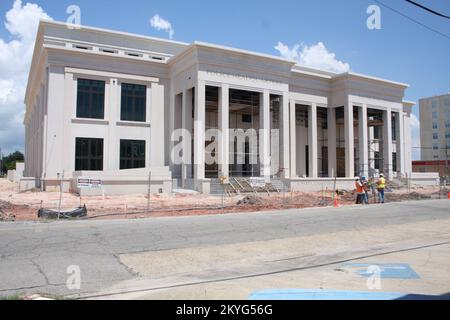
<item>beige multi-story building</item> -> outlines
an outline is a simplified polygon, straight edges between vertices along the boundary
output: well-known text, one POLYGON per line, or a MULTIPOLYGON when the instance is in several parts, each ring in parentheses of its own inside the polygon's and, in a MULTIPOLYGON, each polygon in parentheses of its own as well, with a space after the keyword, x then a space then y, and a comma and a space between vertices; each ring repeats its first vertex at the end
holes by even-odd
POLYGON ((411 150, 410 117, 413 104, 403 100, 407 84, 349 72, 338 74, 299 66, 296 62, 274 56, 200 42, 190 44, 88 27, 70 28, 63 23, 41 21, 39 28, 25 100, 26 154, 25 179, 36 181, 37 185, 46 190, 58 188, 62 179, 63 189, 81 192, 76 178, 91 177, 102 181, 104 192, 108 194, 147 192, 150 182, 152 192, 170 192, 175 182, 208 194, 213 183, 236 177, 252 177, 264 181, 282 180, 291 190, 332 188, 337 177, 338 187, 353 188, 355 175, 376 175, 382 172, 390 178, 401 177, 411 173, 411 150))
POLYGON ((450 155, 450 93, 444 95, 436 96, 419 100, 420 110, 420 129, 421 151, 421 160, 426 161, 443 161, 449 159, 450 155))

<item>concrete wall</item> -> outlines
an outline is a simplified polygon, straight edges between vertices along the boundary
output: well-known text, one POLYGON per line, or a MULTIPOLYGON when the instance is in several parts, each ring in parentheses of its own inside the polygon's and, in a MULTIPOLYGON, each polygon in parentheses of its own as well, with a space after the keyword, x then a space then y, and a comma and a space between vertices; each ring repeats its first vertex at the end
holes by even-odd
MULTIPOLYGON (((329 178, 315 179, 307 178, 302 179, 291 179, 288 186, 290 190, 297 192, 307 192, 330 191, 335 190, 335 179, 329 178)), ((353 191, 355 188, 355 183, 354 179, 337 178, 336 183, 336 190, 342 190, 353 191)))
POLYGON ((438 173, 437 172, 433 173, 419 173, 413 172, 411 175, 410 182, 411 180, 411 185, 416 186, 439 186, 440 184, 440 178, 438 173))
POLYGON ((16 163, 16 169, 14 170, 8 170, 7 175, 7 179, 11 182, 21 182, 19 181, 23 178, 25 165, 24 163, 16 163))

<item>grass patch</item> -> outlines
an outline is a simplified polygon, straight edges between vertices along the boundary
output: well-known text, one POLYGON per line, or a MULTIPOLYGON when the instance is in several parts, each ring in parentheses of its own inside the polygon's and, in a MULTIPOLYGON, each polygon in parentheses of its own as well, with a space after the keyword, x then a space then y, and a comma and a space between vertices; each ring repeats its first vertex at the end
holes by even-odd
POLYGON ((0 296, 0 301, 13 301, 22 300, 21 296, 19 295, 13 295, 11 296, 0 296))

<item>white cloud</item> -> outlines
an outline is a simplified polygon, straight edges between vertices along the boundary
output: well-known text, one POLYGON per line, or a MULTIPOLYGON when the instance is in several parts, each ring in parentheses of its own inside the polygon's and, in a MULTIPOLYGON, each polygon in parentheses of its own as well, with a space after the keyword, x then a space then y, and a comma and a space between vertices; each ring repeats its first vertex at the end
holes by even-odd
POLYGON ((411 126, 414 129, 419 129, 420 127, 420 121, 419 119, 416 115, 412 113, 411 116, 410 120, 411 126))
POLYGON ((168 33, 169 33, 169 38, 172 39, 174 35, 175 32, 174 29, 169 21, 161 17, 157 14, 150 19, 150 23, 152 27, 158 30, 162 30, 168 33))
POLYGON ((331 52, 329 52, 325 45, 321 42, 310 46, 301 44, 296 44, 291 48, 279 41, 275 48, 280 54, 283 57, 288 59, 297 61, 302 66, 320 69, 337 73, 342 73, 350 71, 350 64, 337 60, 335 54, 331 52))
POLYGON ((26 88, 27 80, 33 52, 38 25, 40 19, 51 19, 42 8, 35 4, 29 3, 23 4, 21 0, 15 0, 11 9, 6 13, 5 18, 4 25, 6 29, 10 34, 11 41, 0 38, 0 121, 2 125, 0 128, 0 146, 5 153, 17 150, 23 150, 24 138, 24 128, 23 124, 24 106, 23 102, 26 88))
POLYGON ((414 114, 412 112, 410 120, 411 130, 411 137, 412 155, 413 160, 420 160, 421 158, 421 154, 420 149, 421 145, 420 136, 420 121, 418 117, 414 114))

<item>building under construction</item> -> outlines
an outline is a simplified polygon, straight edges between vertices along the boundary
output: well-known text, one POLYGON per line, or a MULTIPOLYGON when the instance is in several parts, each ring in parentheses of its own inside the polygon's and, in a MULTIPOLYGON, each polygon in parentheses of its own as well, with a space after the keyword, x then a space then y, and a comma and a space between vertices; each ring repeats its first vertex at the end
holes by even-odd
POLYGON ((94 193, 98 190, 81 190, 77 184, 79 178, 86 177, 101 181, 105 194, 153 192, 171 192, 173 187, 185 187, 209 194, 216 183, 245 178, 253 184, 273 185, 280 183, 290 190, 311 190, 329 187, 334 183, 352 189, 355 175, 372 176, 382 172, 389 178, 404 176, 411 172, 411 152, 410 119, 413 104, 403 100, 407 84, 349 72, 338 74, 299 66, 296 62, 279 57, 201 42, 184 43, 87 27, 68 29, 64 23, 41 21, 39 27, 26 95, 26 160, 25 175, 29 185, 48 190, 57 189, 62 184, 65 190, 94 193), (179 129, 187 133, 181 137, 174 135, 179 129))

